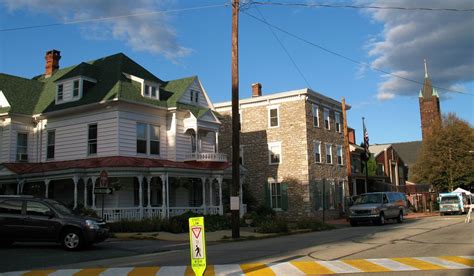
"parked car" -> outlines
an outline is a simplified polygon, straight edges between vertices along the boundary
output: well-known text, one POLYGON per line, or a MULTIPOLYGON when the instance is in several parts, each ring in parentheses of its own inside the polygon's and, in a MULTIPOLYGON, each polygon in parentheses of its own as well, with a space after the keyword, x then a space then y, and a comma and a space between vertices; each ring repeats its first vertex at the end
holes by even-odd
POLYGON ((98 219, 79 216, 74 214, 63 204, 51 199, 37 198, 30 196, 10 196, 0 195, 0 245, 8 246, 17 241, 26 241, 30 242, 37 241, 51 241, 61 243, 64 248, 68 250, 77 250, 89 245, 103 241, 109 236, 109 232, 104 223, 98 219))
POLYGON ((408 207, 408 203, 405 194, 397 192, 376 192, 374 193, 369 193, 358 195, 349 210, 350 210, 349 218, 351 226, 357 226, 360 222, 371 221, 375 224, 384 225, 387 219, 396 219, 398 223, 402 223, 408 207))

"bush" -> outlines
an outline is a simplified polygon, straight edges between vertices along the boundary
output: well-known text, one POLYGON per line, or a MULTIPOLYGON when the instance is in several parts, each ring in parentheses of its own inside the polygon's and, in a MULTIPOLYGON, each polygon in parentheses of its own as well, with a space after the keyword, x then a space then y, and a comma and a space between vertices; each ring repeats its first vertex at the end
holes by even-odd
POLYGON ((289 232, 288 221, 284 218, 271 218, 273 219, 268 219, 260 222, 258 229, 257 227, 257 232, 262 233, 287 233, 289 232))
MULTIPOLYGON (((258 227, 261 223, 276 219, 276 213, 272 208, 261 205, 255 209, 255 210, 250 213, 245 215, 245 218, 249 218, 253 220, 252 221, 251 226, 258 227)), ((241 223, 242 225, 246 225, 243 220, 241 223)))
POLYGON ((108 223, 108 226, 111 232, 119 233, 122 232, 154 232, 161 231, 164 225, 164 221, 157 217, 152 218, 146 218, 139 220, 130 220, 126 219, 111 223, 108 223))
POLYGON ((297 228, 300 229, 310 229, 313 231, 319 231, 332 229, 335 228, 331 225, 326 224, 315 218, 311 218, 307 217, 309 218, 303 218, 297 221, 297 228))
POLYGON ((89 217, 100 218, 95 210, 86 207, 82 204, 78 204, 76 208, 73 208, 73 202, 70 208, 68 205, 68 209, 69 208, 72 210, 73 214, 89 217))

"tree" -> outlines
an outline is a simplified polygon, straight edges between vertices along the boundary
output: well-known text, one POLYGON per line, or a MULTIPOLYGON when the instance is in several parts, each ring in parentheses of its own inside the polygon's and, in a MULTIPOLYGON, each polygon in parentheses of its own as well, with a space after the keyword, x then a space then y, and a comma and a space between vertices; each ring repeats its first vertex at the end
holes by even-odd
POLYGON ((454 114, 451 113, 444 117, 441 124, 433 129, 433 132, 424 139, 422 143, 422 147, 416 163, 413 169, 413 180, 418 183, 427 183, 432 184, 437 191, 451 191, 460 186, 467 187, 474 183, 474 129, 465 121, 459 118, 454 114))

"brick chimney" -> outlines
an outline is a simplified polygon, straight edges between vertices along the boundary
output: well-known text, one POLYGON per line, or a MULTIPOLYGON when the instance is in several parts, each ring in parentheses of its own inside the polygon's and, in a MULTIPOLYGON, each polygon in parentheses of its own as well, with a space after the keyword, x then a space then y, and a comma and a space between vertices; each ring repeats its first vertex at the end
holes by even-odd
POLYGON ((257 97, 262 96, 262 89, 261 91, 262 86, 261 83, 255 83, 253 84, 252 85, 252 97, 257 97))
POLYGON ((56 70, 59 69, 59 61, 61 57, 60 52, 61 51, 55 50, 51 50, 47 52, 46 51, 45 61, 46 59, 45 74, 45 78, 47 78, 53 75, 56 70))
POLYGON ((348 138, 349 144, 354 144, 356 143, 355 134, 355 130, 351 128, 348 127, 348 138))

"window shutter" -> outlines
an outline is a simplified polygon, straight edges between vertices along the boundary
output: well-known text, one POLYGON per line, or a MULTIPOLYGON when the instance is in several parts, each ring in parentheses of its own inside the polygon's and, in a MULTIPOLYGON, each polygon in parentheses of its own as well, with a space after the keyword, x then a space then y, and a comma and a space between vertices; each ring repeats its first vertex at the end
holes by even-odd
POLYGON ((264 188, 265 186, 265 194, 264 199, 265 197, 265 206, 266 206, 270 208, 273 206, 271 206, 270 193, 270 187, 269 189, 270 184, 269 183, 265 183, 264 188))
POLYGON ((289 210, 288 209, 288 184, 286 183, 281 183, 281 187, 282 205, 282 209, 285 211, 289 210))

